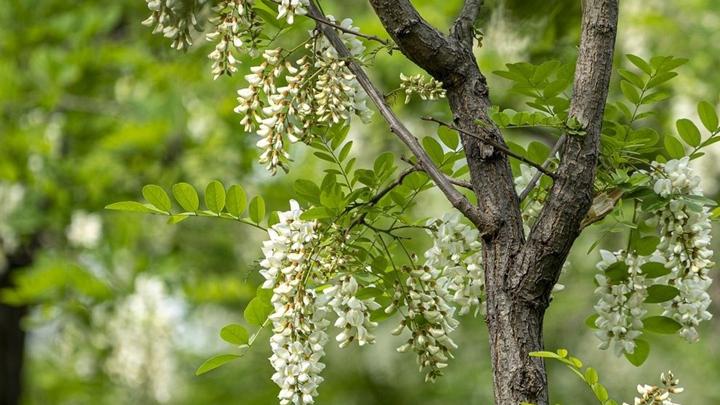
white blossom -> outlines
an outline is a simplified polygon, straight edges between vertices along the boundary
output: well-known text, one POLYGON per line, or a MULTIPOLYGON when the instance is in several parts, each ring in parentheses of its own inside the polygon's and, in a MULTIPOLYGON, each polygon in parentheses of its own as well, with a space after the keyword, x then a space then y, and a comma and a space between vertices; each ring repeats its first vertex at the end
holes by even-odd
POLYGON ((452 351, 458 348, 455 342, 448 335, 455 330, 459 323, 454 317, 456 309, 452 305, 452 297, 444 286, 446 281, 442 276, 440 271, 427 266, 408 270, 408 276, 404 290, 399 290, 394 301, 404 300, 407 311, 400 324, 392 333, 399 334, 406 328, 411 332, 411 336, 406 343, 396 349, 400 352, 411 350, 416 353, 419 370, 426 372, 425 381, 434 382, 448 364, 449 359, 453 358, 452 351))
MULTIPOLYGON (((281 48, 268 50, 263 53, 263 61, 250 69, 251 73, 245 76, 247 87, 238 90, 238 105, 234 111, 242 115, 241 123, 246 131, 255 131, 261 139, 256 144, 262 151, 259 161, 274 175, 279 167, 288 171, 289 156, 286 144, 301 141, 307 143, 312 140, 311 127, 316 126, 327 126, 345 123, 355 114, 366 121, 370 113, 367 103, 367 97, 352 73, 348 69, 345 60, 340 59, 328 41, 316 31, 311 31, 311 40, 305 47, 314 54, 301 57, 294 62, 290 61, 287 54, 281 48)), ((342 38, 354 57, 360 58, 365 50, 363 43, 355 36, 347 33, 340 33, 342 38)), ((349 18, 339 24, 349 30, 356 30, 349 18)), ((327 16, 329 20, 334 21, 333 16, 327 16)))
POLYGON ((467 314, 474 306, 476 308, 475 313, 480 309, 480 302, 484 289, 484 274, 481 262, 482 258, 481 246, 478 230, 462 222, 460 212, 455 211, 444 215, 442 219, 428 221, 428 226, 436 228, 429 232, 433 237, 433 246, 425 253, 426 265, 438 271, 444 277, 439 281, 452 295, 452 302, 459 307, 459 315, 467 314))
MULTIPOLYGON (((526 199, 523 207, 522 208, 523 228, 526 235, 529 233, 531 227, 536 220, 543 206, 542 202, 536 198, 536 194, 539 190, 538 188, 534 193, 530 193, 526 199)), ((518 195, 527 188, 533 178, 538 172, 537 168, 531 166, 520 162, 520 175, 514 178, 515 189, 518 195)))
POLYGON ((244 45, 243 40, 243 34, 249 31, 252 26, 252 20, 251 13, 253 0, 225 0, 218 3, 212 10, 216 15, 209 20, 214 26, 214 30, 206 35, 207 41, 217 41, 214 49, 208 56, 213 62, 212 70, 213 78, 216 79, 223 74, 231 75, 237 71, 237 55, 233 53, 233 49, 240 51, 244 45))
POLYGON ((190 28, 200 31, 196 15, 196 2, 177 0, 146 0, 147 6, 152 13, 142 24, 148 26, 154 26, 153 33, 156 34, 160 33, 167 38, 172 40, 171 47, 181 51, 192 45, 192 37, 190 28))
POLYGON ((683 325, 678 334, 690 342, 696 342, 699 338, 696 328, 702 321, 710 320, 712 316, 708 310, 711 300, 707 292, 712 282, 707 273, 713 265, 710 247, 711 237, 711 226, 709 209, 693 201, 692 197, 702 197, 700 186, 700 179, 689 165, 689 158, 685 157, 679 160, 671 160, 664 164, 653 162, 654 170, 651 175, 654 181, 653 188, 656 193, 669 201, 656 213, 659 218, 661 240, 655 253, 663 258, 670 274, 660 280, 679 289, 679 293, 673 300, 663 304, 664 311, 663 315, 671 317, 683 325))
POLYGON ((280 0, 278 7, 278 12, 277 19, 285 19, 288 24, 293 24, 295 15, 303 15, 307 14, 308 0, 280 0))
POLYGON ((291 210, 279 213, 279 222, 271 227, 268 231, 270 239, 264 242, 262 249, 265 257, 260 263, 262 268, 261 273, 265 279, 263 288, 273 288, 271 302, 274 310, 269 317, 273 325, 273 335, 270 339, 272 354, 270 361, 275 371, 271 379, 281 388, 279 395, 280 404, 292 404, 296 405, 313 403, 318 394, 317 389, 323 378, 319 375, 325 366, 320 360, 323 356, 327 337, 325 330, 328 324, 326 309, 327 305, 318 298, 316 293, 304 284, 313 262, 312 257, 313 244, 318 237, 315 222, 304 221, 299 218, 302 212, 297 202, 290 201, 291 210))
POLYGON ((594 323, 598 329, 594 334, 601 340, 600 349, 607 349, 612 345, 615 354, 619 356, 624 353, 633 353, 636 347, 635 339, 642 335, 643 324, 642 319, 647 312, 643 304, 647 294, 647 282, 640 268, 645 259, 622 251, 613 253, 605 250, 600 251, 602 260, 597 264, 597 269, 601 272, 595 276, 598 286, 594 293, 600 297, 594 308, 598 316, 594 323), (617 262, 621 262, 627 265, 627 278, 621 281, 612 281, 604 271, 617 262))
MULTIPOLYGON (((663 373, 661 375, 661 380, 663 384, 663 387, 654 386, 645 384, 637 386, 637 390, 640 395, 634 399, 634 405, 680 405, 679 403, 673 402, 673 398, 671 398, 671 394, 678 394, 684 391, 683 387, 678 387, 679 380, 674 378, 673 372, 668 371, 667 374, 663 373)), ((628 405, 626 402, 622 405, 628 405)))
POLYGON ((400 77, 401 83, 399 88, 405 92, 405 104, 409 103, 413 94, 417 94, 422 100, 435 100, 446 97, 446 92, 443 86, 442 82, 438 81, 431 77, 428 77, 418 74, 408 76, 402 73, 401 72, 400 77))
POLYGON ((133 390, 143 390, 144 394, 158 402, 166 402, 171 400, 176 373, 176 367, 173 349, 173 338, 175 326, 181 318, 178 303, 169 296, 162 281, 151 277, 139 276, 135 282, 135 291, 119 303, 107 325, 107 335, 110 340, 111 353, 105 364, 105 369, 111 377, 118 380, 133 390))
POLYGON ((95 214, 87 213, 81 210, 79 210, 72 213, 70 224, 66 231, 66 237, 71 245, 88 249, 96 247, 102 235, 102 221, 99 215, 95 214))
POLYGON ((19 247, 19 237, 11 222, 25 195, 25 188, 21 185, 16 183, 0 182, 0 274, 5 271, 6 259, 6 255, 12 254, 19 247))
POLYGON ((328 300, 329 307, 336 313, 338 317, 334 325, 342 330, 336 337, 340 347, 345 347, 354 341, 357 341, 359 346, 375 342, 375 336, 371 333, 377 326, 376 322, 371 321, 369 312, 380 308, 379 304, 375 302, 374 298, 362 299, 357 298, 358 289, 359 287, 355 278, 351 275, 345 275, 340 277, 334 285, 323 291, 328 300))

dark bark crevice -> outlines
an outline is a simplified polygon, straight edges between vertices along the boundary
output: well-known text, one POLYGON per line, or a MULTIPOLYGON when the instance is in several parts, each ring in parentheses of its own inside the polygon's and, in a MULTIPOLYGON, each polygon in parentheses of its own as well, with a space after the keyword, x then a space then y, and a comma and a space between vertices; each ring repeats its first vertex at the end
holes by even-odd
MULTIPOLYGON (((27 306, 13 306, 0 303, 0 405, 19 405, 22 392, 23 369, 25 352, 26 333, 22 327, 22 321, 28 310, 27 306)), ((4 273, 0 274, 0 290, 12 287, 12 279, 16 272, 32 264, 34 248, 25 246, 7 257, 7 267, 4 273)))

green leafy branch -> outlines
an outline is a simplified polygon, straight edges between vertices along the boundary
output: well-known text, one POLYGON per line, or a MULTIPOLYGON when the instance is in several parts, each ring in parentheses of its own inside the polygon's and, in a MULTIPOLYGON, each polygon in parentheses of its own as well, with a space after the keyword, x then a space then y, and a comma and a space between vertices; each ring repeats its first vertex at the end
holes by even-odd
POLYGON ((105 209, 129 212, 135 212, 169 216, 168 222, 173 224, 178 223, 192 216, 221 218, 234 220, 262 230, 267 230, 261 223, 265 217, 265 200, 260 196, 255 196, 247 205, 247 194, 241 186, 235 184, 226 190, 222 183, 218 181, 212 181, 206 186, 204 196, 205 209, 201 209, 198 193, 193 186, 187 183, 178 183, 171 186, 172 197, 183 211, 175 211, 169 195, 162 187, 152 184, 143 187, 142 194, 146 202, 128 201, 117 202, 107 205, 105 209), (247 209, 248 216, 244 217, 245 210, 247 209))

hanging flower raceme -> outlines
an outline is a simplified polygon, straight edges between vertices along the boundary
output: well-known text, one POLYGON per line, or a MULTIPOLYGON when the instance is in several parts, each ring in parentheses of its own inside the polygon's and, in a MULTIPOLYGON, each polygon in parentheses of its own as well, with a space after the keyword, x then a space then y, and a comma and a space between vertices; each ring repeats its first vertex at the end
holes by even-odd
POLYGON ((400 75, 400 88, 405 94, 405 104, 409 103, 413 95, 416 94, 423 100, 435 100, 446 97, 446 92, 443 87, 442 82, 438 81, 431 77, 428 77, 418 74, 408 76, 402 73, 400 75))
POLYGON ((328 300, 329 307, 336 313, 338 317, 334 325, 342 330, 336 337, 341 348, 345 347, 356 340, 360 346, 375 342, 375 338, 372 332, 377 326, 376 322, 371 321, 369 312, 380 308, 379 304, 375 302, 374 298, 360 299, 357 296, 359 286, 355 278, 351 275, 344 275, 339 278, 333 286, 323 291, 328 300))
POLYGON ((295 15, 303 15, 307 14, 308 0, 280 0, 278 7, 278 12, 277 19, 285 19, 288 24, 293 24, 295 15))
POLYGON ((236 72, 237 54, 233 52, 233 48, 238 52, 242 51, 245 42, 249 42, 249 50, 252 54, 255 50, 260 33, 260 25, 252 8, 254 0, 225 0, 218 3, 212 10, 215 14, 209 21, 215 28, 205 36, 207 40, 217 42, 214 49, 208 56, 213 62, 212 69, 213 78, 215 79, 224 74, 229 76, 236 72))
POLYGON ((446 214, 440 219, 428 221, 427 226, 433 229, 429 232, 433 238, 433 246, 425 253, 426 265, 443 275, 444 287, 452 296, 452 302, 458 306, 460 315, 467 314, 474 306, 476 315, 480 307, 480 302, 484 289, 484 273, 481 263, 482 259, 481 244, 479 240, 479 233, 477 229, 462 222, 460 212, 446 214))
POLYGON ((407 311, 400 324, 392 333, 398 335, 406 328, 411 332, 411 337, 401 346, 396 349, 400 352, 414 351, 417 355, 417 360, 420 371, 426 371, 425 381, 434 382, 448 364, 449 359, 453 357, 452 350, 458 349, 456 343, 450 338, 449 334, 456 329, 459 323, 454 317, 455 309, 452 305, 453 298, 445 287, 447 280, 442 276, 440 271, 427 266, 407 270, 408 274, 404 291, 399 290, 395 297, 394 302, 386 311, 394 309, 395 302, 404 301, 407 311))
POLYGON ((596 266, 601 273, 595 276, 598 286, 595 291, 599 298, 598 303, 594 307, 598 317, 594 322, 598 329, 595 334, 602 342, 599 347, 604 350, 612 345, 616 356, 625 353, 633 353, 636 346, 635 340, 642 335, 643 325, 642 318, 647 312, 643 304, 647 294, 647 282, 640 268, 644 259, 622 251, 613 253, 605 250, 600 251, 602 259, 596 266), (618 276, 619 280, 610 278, 606 270, 617 263, 624 263, 627 267, 627 276, 618 276))
MULTIPOLYGON (((640 395, 634 399, 634 405, 680 405, 679 403, 675 403, 671 397, 672 394, 678 394, 684 391, 684 388, 678 386, 679 380, 675 378, 672 372, 668 370, 667 374, 662 372, 661 377, 663 387, 647 385, 638 385, 637 390, 640 395)), ((625 403, 622 405, 629 405, 625 403)))
POLYGON ((663 304, 665 310, 663 315, 671 317, 683 326, 678 333, 690 342, 698 341, 699 337, 696 328, 702 321, 709 320, 712 316, 707 310, 711 301, 707 291, 712 281, 707 273, 713 264, 711 260, 713 252, 710 250, 711 228, 709 209, 698 203, 697 198, 702 198, 702 191, 700 187, 700 179, 689 165, 689 157, 678 160, 671 160, 664 164, 654 163, 651 175, 654 182, 653 189, 660 196, 669 201, 655 213, 659 219, 661 239, 656 253, 663 258, 670 273, 663 281, 679 290, 679 294, 673 300, 663 304))
MULTIPOLYGON (((289 54, 280 48, 264 51, 262 63, 251 68, 251 74, 246 75, 247 87, 238 90, 238 105, 234 111, 242 115, 241 123, 246 131, 256 131, 261 138, 256 144, 262 151, 259 161, 274 175, 279 167, 287 171, 290 159, 287 150, 287 142, 294 143, 300 141, 308 143, 312 140, 311 130, 313 126, 328 126, 345 123, 355 114, 366 120, 370 113, 367 103, 367 97, 354 76, 347 67, 346 61, 339 58, 336 51, 318 31, 312 31, 310 40, 304 47, 313 54, 303 56, 293 62, 288 58, 289 54)), ((347 33, 341 33, 342 38, 354 57, 361 58, 365 50, 363 43, 355 36, 347 33)), ((339 24, 348 30, 357 30, 349 18, 339 24)), ((334 21, 333 16, 327 16, 329 20, 334 21)))
POLYGON ((271 227, 268 231, 270 239, 264 242, 262 249, 265 257, 260 263, 262 269, 260 273, 266 278, 262 288, 271 288, 273 292, 271 300, 273 311, 269 317, 273 325, 273 335, 270 339, 271 348, 273 353, 270 360, 275 372, 271 378, 281 389, 278 397, 281 404, 310 404, 318 394, 317 389, 323 378, 319 375, 325 366, 321 361, 327 339, 326 328, 330 324, 327 320, 326 305, 321 305, 316 293, 304 284, 313 265, 312 252, 318 237, 316 223, 299 219, 302 212, 297 202, 290 201, 291 210, 279 213, 279 222, 271 227))
POLYGON ((148 8, 152 13, 142 24, 150 27, 154 26, 153 33, 155 34, 162 33, 163 36, 172 40, 171 47, 181 51, 192 45, 192 39, 190 29, 193 28, 197 31, 201 31, 196 15, 198 4, 194 1, 168 0, 146 0, 148 8))
POLYGON ((120 302, 107 324, 107 334, 111 351, 105 366, 109 375, 134 391, 147 391, 143 394, 159 403, 171 400, 174 381, 177 377, 173 351, 175 328, 181 318, 181 305, 169 295, 162 281, 151 277, 139 276, 135 282, 135 291, 120 302))

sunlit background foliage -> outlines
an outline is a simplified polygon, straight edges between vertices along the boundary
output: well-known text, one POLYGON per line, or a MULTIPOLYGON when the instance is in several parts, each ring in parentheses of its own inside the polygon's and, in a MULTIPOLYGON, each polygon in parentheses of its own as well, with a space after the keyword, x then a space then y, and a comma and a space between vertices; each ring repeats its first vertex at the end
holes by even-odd
MULTIPOLYGON (((262 279, 257 273, 262 232, 236 223, 199 219, 169 226, 163 218, 102 211, 109 202, 136 199, 143 184, 154 183, 167 187, 181 181, 201 186, 217 178, 225 184, 242 183, 249 195, 263 195, 269 210, 286 210, 295 179, 316 176, 326 166, 301 144, 291 148, 292 168, 289 175, 270 176, 257 162, 256 137, 244 133, 235 112, 235 93, 249 64, 240 65, 240 74, 212 81, 207 55, 213 48, 201 38, 184 54, 171 50, 166 41, 139 23, 149 14, 143 0, 65 2, 58 0, 10 0, 0 7, 0 184, 22 194, 22 203, 11 209, 13 196, 0 195, 0 231, 11 228, 18 243, 32 250, 32 264, 12 271, 12 289, 3 273, 2 298, 7 305, 28 307, 22 326, 28 331, 25 357, 23 400, 26 404, 213 403, 274 404, 277 387, 270 382, 269 347, 257 345, 245 357, 211 373, 196 378, 193 371, 209 356, 232 349, 217 336, 222 325, 243 322, 242 312, 262 279)), ((686 388, 681 403, 708 404, 720 402, 720 387, 708 383, 720 378, 720 346, 708 337, 693 345, 679 344, 678 338, 652 338, 653 350, 643 369, 596 349, 598 343, 583 321, 592 310, 597 249, 587 253, 597 239, 607 249, 621 247, 628 235, 591 227, 576 244, 561 282, 567 287, 555 296, 545 324, 545 343, 548 348, 567 347, 597 369, 615 398, 632 399, 636 382, 656 381, 658 372, 671 367, 686 388)), ((329 349, 319 404, 485 404, 493 401, 485 326, 481 319, 467 316, 457 334, 458 356, 436 384, 424 384, 412 357, 395 353, 399 338, 385 338, 366 348, 329 349)), ((689 59, 667 90, 673 97, 655 106, 657 124, 672 132, 675 118, 686 117, 698 121, 694 107, 701 98, 717 106, 720 86, 720 14, 714 0, 653 1, 622 2, 616 62, 619 67, 629 64, 622 54, 672 55, 689 59)), ((484 35, 477 59, 489 80, 493 101, 504 108, 520 107, 520 100, 508 94, 510 82, 490 73, 510 62, 541 62, 551 58, 573 64, 579 32, 580 2, 569 0, 546 1, 490 0, 479 25, 484 35)), ((360 163, 369 165, 381 151, 404 151, 378 119, 365 126, 354 126, 351 134, 360 163)), ((593 396, 560 365, 549 362, 552 401, 566 404, 591 403, 593 396)), ((365 33, 386 36, 366 2, 323 1, 328 13, 351 18, 365 33)), ((397 100, 393 103, 418 136, 435 133, 437 127, 417 118, 424 114, 446 115, 444 104, 397 100)), ((398 88, 400 73, 415 74, 419 70, 400 57, 379 53, 372 71, 383 90, 398 88)), ((414 1, 428 21, 447 28, 461 1, 414 1)), ((699 161, 706 195, 718 197, 717 148, 708 150, 711 157, 699 161)), ((548 134, 511 130, 505 134, 524 146, 531 140, 553 141, 548 134)), ((422 215, 440 214, 449 208, 440 198, 422 200, 422 215)), ((701 336, 719 335, 720 323, 716 319, 702 326, 701 336)), ((614 77, 609 100, 620 98, 619 77, 614 77)), ((711 287, 717 313, 720 286, 711 287)), ((427 246, 428 241, 417 237, 416 247, 427 246)))

